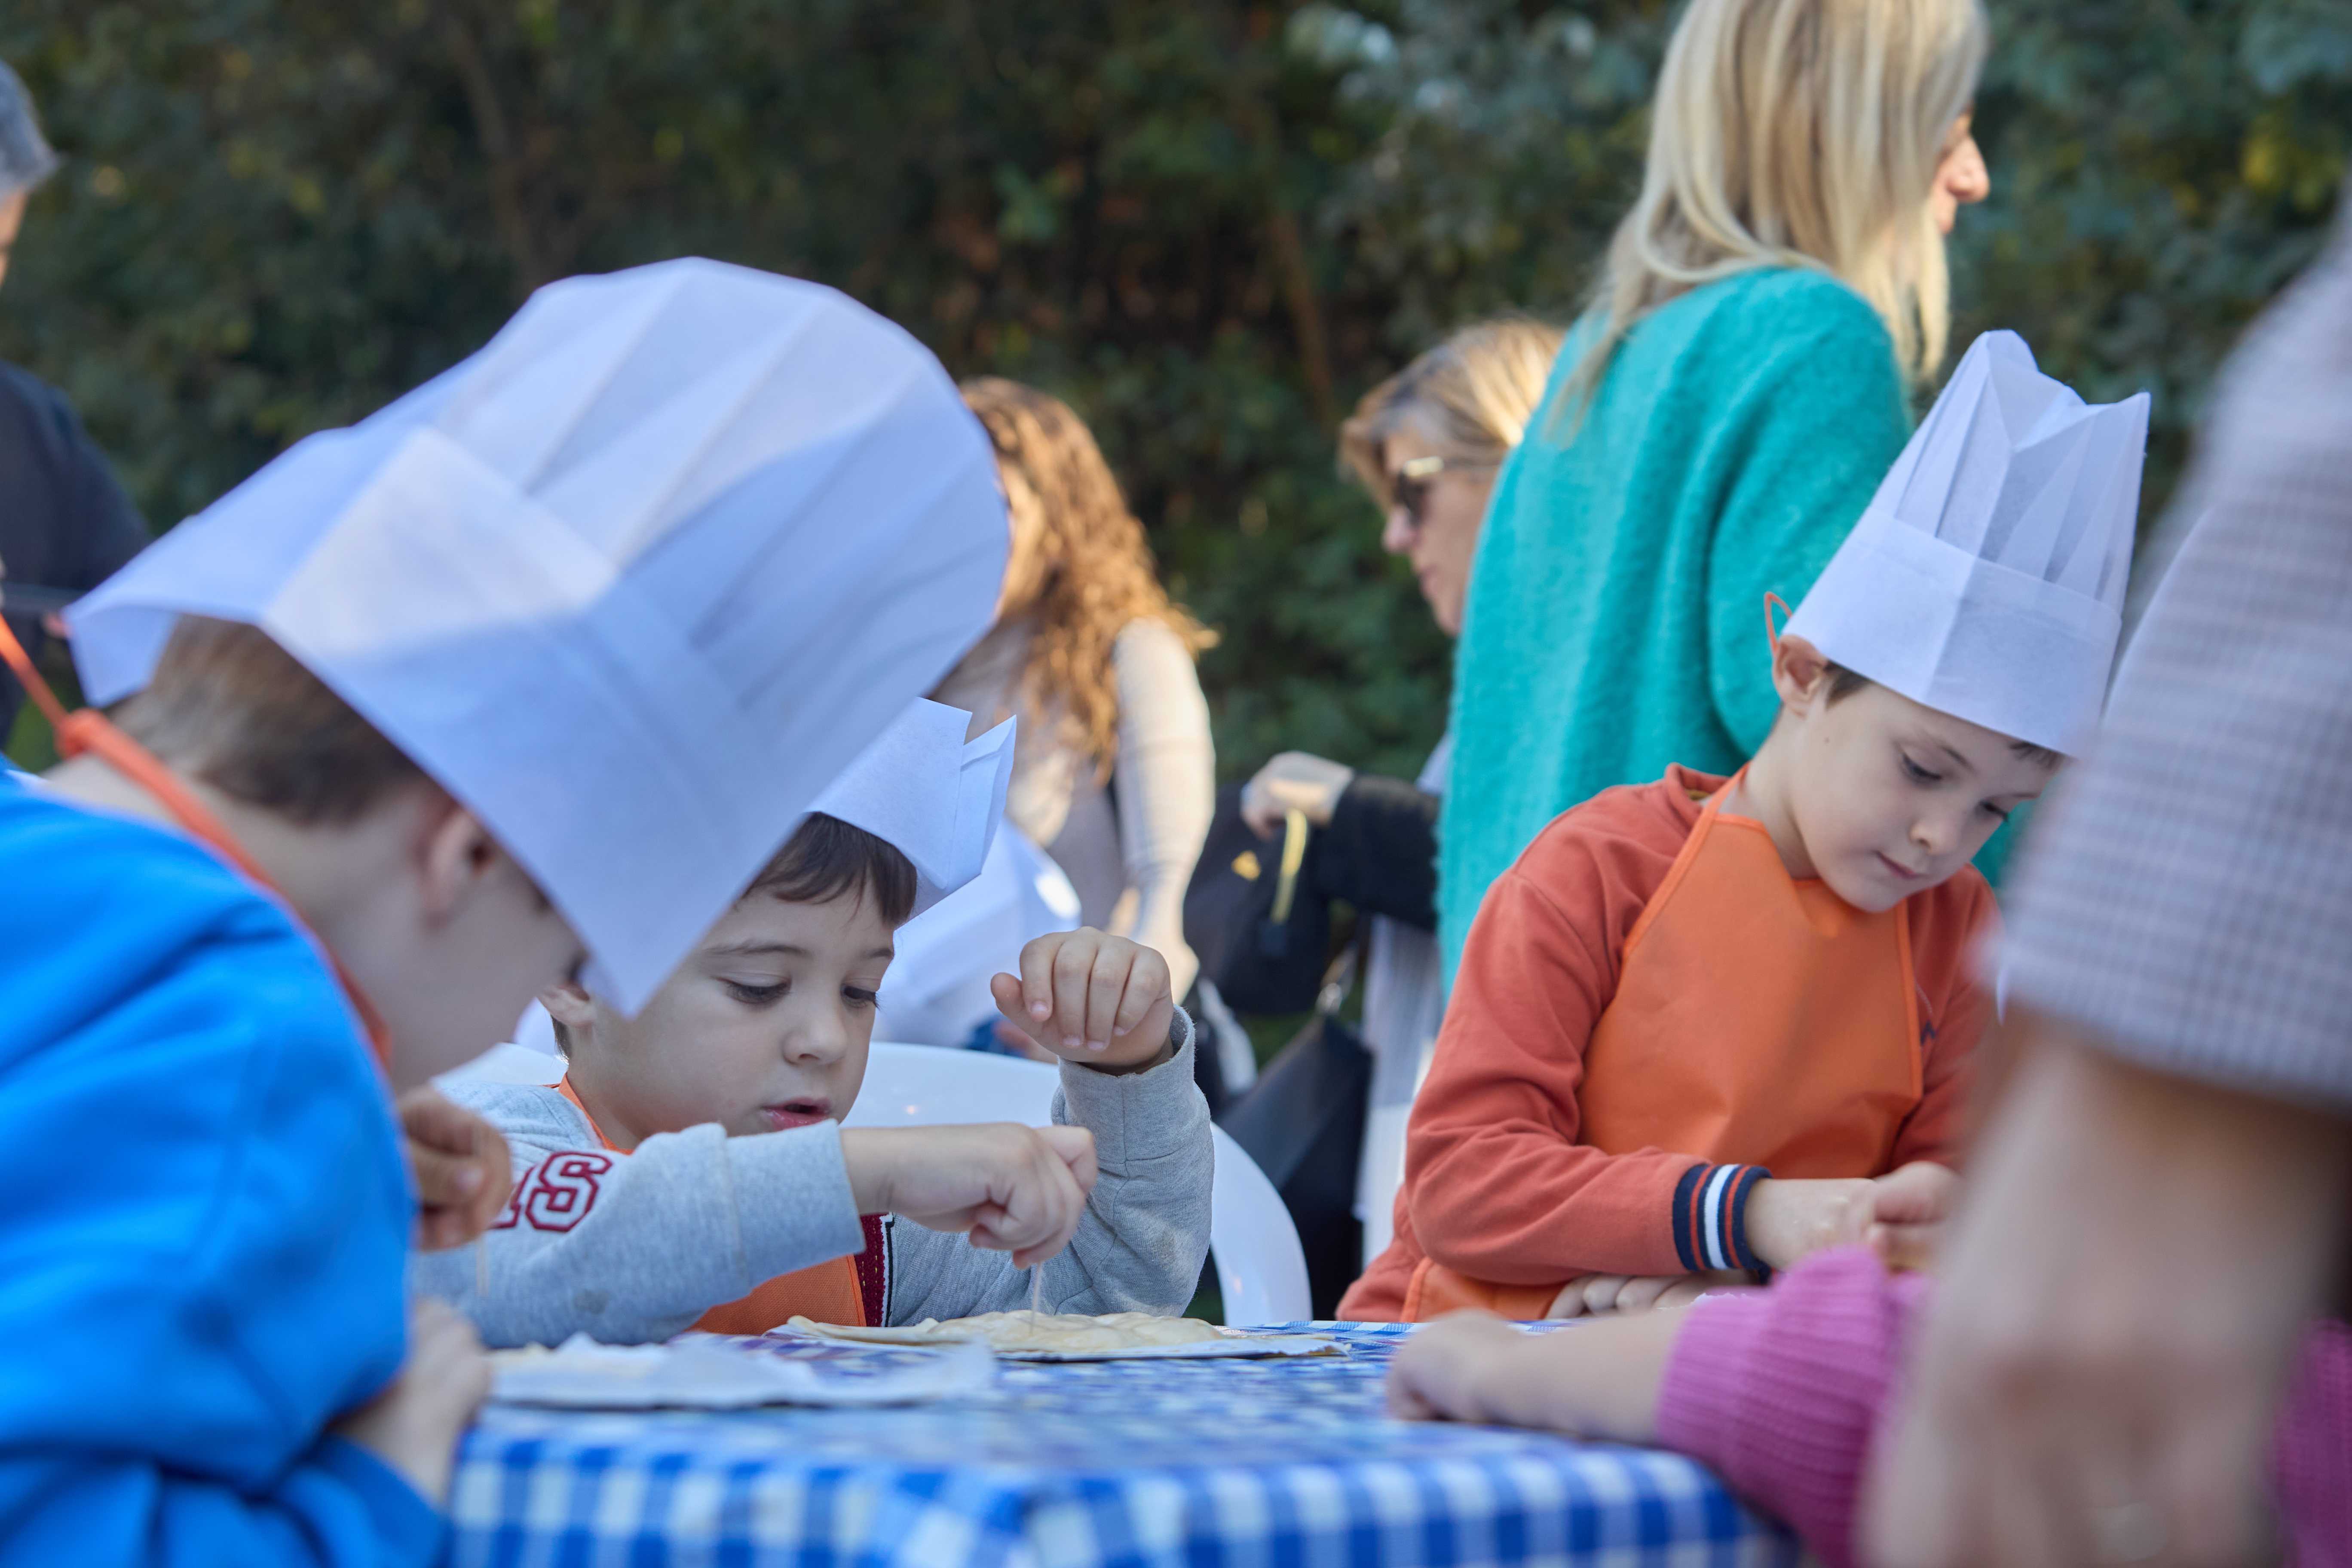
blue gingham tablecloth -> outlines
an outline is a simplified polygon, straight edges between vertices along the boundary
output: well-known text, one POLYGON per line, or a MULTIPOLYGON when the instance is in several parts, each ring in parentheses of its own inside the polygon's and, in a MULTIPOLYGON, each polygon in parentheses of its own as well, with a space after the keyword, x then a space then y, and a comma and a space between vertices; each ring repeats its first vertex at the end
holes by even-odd
MULTIPOLYGON (((490 1405, 462 1447, 452 1492, 454 1565, 542 1565, 792 1564, 795 1568, 1129 1568, 1519 1564, 1761 1568, 1800 1561, 1793 1537, 1741 1505, 1707 1470, 1676 1455, 1512 1430, 1391 1421, 1383 1414, 1382 1373, 1405 1326, 1295 1324, 1346 1343, 1349 1358, 1003 1364, 986 1394, 924 1406, 866 1410, 773 1407, 739 1413, 584 1413, 490 1405)), ((742 1342, 852 1374, 927 1353, 773 1339, 742 1342)))

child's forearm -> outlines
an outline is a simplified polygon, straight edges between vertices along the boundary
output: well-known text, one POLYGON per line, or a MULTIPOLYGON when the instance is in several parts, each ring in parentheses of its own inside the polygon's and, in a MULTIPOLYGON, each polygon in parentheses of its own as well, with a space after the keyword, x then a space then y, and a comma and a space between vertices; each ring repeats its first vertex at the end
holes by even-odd
POLYGON ((1667 1363, 1686 1320, 1683 1310, 1663 1310, 1596 1321, 1537 1336, 1531 1343, 1524 1377, 1505 1379, 1495 1394, 1517 1415, 1511 1423, 1628 1443, 1655 1442, 1659 1393, 1667 1363))
MULTIPOLYGON (((473 1320, 488 1344, 557 1343, 579 1331, 613 1344, 657 1341, 681 1331, 713 1305, 739 1299, 768 1279, 859 1250, 863 1238, 835 1133, 826 1126, 730 1140, 715 1124, 648 1139, 629 1155, 569 1148, 547 1152, 522 1170, 506 1215, 473 1247, 414 1258, 415 1288, 450 1301, 473 1320)), ((523 1161, 541 1152, 520 1144, 523 1161)))
POLYGON ((1621 1442, 1649 1443, 1656 1439, 1659 1394, 1666 1365, 1687 1315, 1675 1310, 1597 1321, 1532 1336, 1493 1319, 1465 1314, 1439 1321, 1416 1332, 1392 1362, 1389 1382, 1391 1406, 1401 1415, 1546 1429, 1621 1442))
POLYGON ((1409 1200, 1414 1233, 1432 1260, 1475 1279, 1509 1284, 1554 1283, 1584 1275, 1667 1276, 1757 1266, 1745 1225, 1748 1196, 1767 1173, 1756 1166, 1711 1164, 1654 1149, 1617 1155, 1524 1128, 1423 1126, 1413 1130, 1415 1170, 1409 1200))

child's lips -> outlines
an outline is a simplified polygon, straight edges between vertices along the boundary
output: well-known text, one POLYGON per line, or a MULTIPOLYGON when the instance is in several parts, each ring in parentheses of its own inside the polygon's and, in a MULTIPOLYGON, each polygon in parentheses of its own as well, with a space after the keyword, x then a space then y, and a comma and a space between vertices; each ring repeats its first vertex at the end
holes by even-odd
POLYGON ((1925 877, 1926 872, 1912 870, 1881 852, 1877 855, 1883 864, 1897 878, 1906 881, 1918 880, 1925 877))
POLYGON ((811 1126, 827 1119, 830 1110, 829 1101, 822 1099, 797 1099, 761 1108, 761 1114, 772 1130, 781 1131, 811 1126))

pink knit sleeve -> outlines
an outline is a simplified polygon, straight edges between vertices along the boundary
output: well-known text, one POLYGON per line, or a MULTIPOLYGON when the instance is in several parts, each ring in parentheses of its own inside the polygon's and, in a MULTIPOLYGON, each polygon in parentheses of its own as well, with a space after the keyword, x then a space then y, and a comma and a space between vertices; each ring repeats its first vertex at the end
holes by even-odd
POLYGON ((1715 1468, 1734 1489, 1793 1527, 1829 1568, 1851 1568, 1855 1503, 1870 1437, 1890 1396, 1902 1342, 1927 1282, 1915 1275, 1890 1281, 1873 1255, 1850 1247, 1820 1254, 1780 1279, 1771 1289, 1710 1297, 1693 1307, 1665 1370, 1658 1412, 1659 1441, 1715 1468))
POLYGON ((2352 1472, 2352 1332, 2340 1321, 2318 1324, 2305 1341, 2296 1375, 2276 1431, 2271 1457, 2275 1493, 2294 1545, 2294 1568, 2345 1568, 2352 1563, 2352 1489, 2345 1481, 2352 1472))
MULTIPOLYGON (((1890 1406, 1901 1350, 1930 1282, 1916 1274, 1887 1279, 1874 1258, 1861 1249, 1838 1249, 1810 1259, 1767 1289, 1713 1296, 1694 1306, 1668 1363, 1659 1396, 1659 1442, 1706 1463, 1745 1497, 1795 1529, 1829 1568, 1853 1568, 1855 1507, 1871 1437, 1890 1406)), ((2295 1550, 2295 1568, 2352 1568, 2352 1330, 2329 1322, 2316 1327, 2306 1341, 2271 1449, 2273 1489, 2295 1550)))

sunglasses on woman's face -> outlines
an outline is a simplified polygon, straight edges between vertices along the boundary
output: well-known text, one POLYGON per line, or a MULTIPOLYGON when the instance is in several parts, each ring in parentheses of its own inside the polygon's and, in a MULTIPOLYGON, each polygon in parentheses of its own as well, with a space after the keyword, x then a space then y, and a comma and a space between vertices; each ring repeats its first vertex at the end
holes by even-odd
POLYGON ((1391 506, 1404 510, 1414 529, 1425 524, 1423 512, 1432 483, 1441 472, 1481 469, 1496 466, 1490 462, 1427 455, 1404 461, 1389 476, 1391 506))

